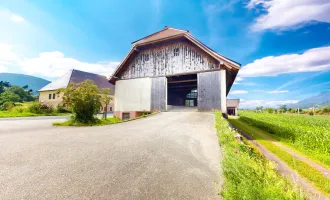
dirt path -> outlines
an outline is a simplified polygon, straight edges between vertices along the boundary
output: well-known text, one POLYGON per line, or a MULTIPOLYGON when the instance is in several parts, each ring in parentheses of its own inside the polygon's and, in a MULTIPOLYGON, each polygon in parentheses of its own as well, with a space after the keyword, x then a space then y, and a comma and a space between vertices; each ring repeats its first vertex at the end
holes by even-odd
POLYGON ((299 160, 303 161, 321 172, 325 177, 330 178, 330 169, 328 169, 317 163, 302 155, 294 151, 290 148, 284 145, 277 141, 273 138, 265 134, 258 132, 259 135, 264 138, 270 141, 274 144, 276 145, 290 154, 295 158, 298 160, 299 160))
MULTIPOLYGON (((319 200, 330 199, 318 190, 310 183, 300 176, 296 171, 291 168, 283 161, 265 147, 259 143, 250 136, 243 131, 239 129, 232 124, 230 125, 245 137, 258 148, 261 152, 267 159, 272 161, 276 163, 278 172, 287 178, 292 181, 293 184, 296 184, 305 191, 307 191, 311 199, 321 199, 319 200)), ((258 133, 261 137, 266 136, 265 139, 270 140, 276 145, 280 147, 284 146, 283 150, 285 150, 288 148, 281 144, 277 142, 272 138, 266 135, 258 133)), ((299 156, 303 157, 290 149, 288 149, 292 152, 296 154, 299 156)), ((319 165, 319 166, 323 168, 323 167, 319 165)), ((314 163, 317 165, 319 164, 314 163)), ((288 153, 290 153, 289 150, 288 153)))

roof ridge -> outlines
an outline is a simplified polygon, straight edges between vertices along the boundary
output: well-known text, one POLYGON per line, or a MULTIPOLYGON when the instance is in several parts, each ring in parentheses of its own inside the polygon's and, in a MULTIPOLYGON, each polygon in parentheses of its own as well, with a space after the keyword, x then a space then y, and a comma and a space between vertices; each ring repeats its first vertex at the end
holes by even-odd
POLYGON ((189 33, 189 31, 175 28, 167 26, 164 27, 164 28, 158 31, 146 36, 135 41, 131 42, 131 44, 133 44, 137 42, 147 38, 155 35, 161 32, 169 29, 181 31, 187 33, 189 33))

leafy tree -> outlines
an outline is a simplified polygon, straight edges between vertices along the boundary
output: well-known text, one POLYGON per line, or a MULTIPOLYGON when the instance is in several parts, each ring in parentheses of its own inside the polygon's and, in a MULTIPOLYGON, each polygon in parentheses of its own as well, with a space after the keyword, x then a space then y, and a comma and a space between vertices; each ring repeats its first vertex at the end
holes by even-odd
POLYGON ((94 83, 94 82, 90 80, 85 81, 80 83, 74 84, 70 83, 67 88, 60 89, 57 93, 58 95, 62 92, 64 93, 63 98, 63 104, 68 106, 71 110, 73 114, 71 119, 76 122, 88 124, 89 123, 96 123, 97 119, 94 117, 98 112, 101 105, 101 98, 98 87, 94 83))
POLYGON ((34 98, 29 92, 25 90, 21 87, 14 85, 15 86, 11 86, 8 90, 20 96, 20 102, 25 101, 33 101, 34 99, 34 98))
POLYGON ((256 108, 257 111, 262 111, 263 110, 263 106, 259 106, 257 107, 256 108))
POLYGON ((287 105, 283 105, 279 107, 279 112, 282 113, 286 112, 288 109, 287 110, 287 105))
POLYGON ((272 108, 267 108, 264 110, 268 113, 274 113, 276 111, 272 108))
POLYGON ((7 88, 11 86, 9 82, 0 81, 0 94, 4 92, 5 90, 5 88, 7 88))
MULTIPOLYGON (((105 107, 107 111, 108 110, 108 106, 112 99, 113 99, 110 95, 110 89, 108 88, 103 88, 105 89, 101 89, 100 93, 100 97, 102 98, 100 98, 102 105, 106 106, 105 107)), ((106 120, 107 116, 107 112, 104 113, 104 117, 106 120)))
POLYGON ((4 104, 6 102, 19 102, 20 100, 20 96, 10 91, 7 90, 5 91, 2 93, 1 92, 0 99, 0 104, 4 104))

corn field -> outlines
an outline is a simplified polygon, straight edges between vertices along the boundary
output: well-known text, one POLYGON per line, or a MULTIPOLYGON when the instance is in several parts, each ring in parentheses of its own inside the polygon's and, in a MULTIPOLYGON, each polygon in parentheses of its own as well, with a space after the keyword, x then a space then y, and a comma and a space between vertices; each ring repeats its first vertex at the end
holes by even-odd
POLYGON ((327 165, 330 166, 330 117, 322 116, 308 116, 304 115, 284 114, 257 113, 249 111, 240 111, 240 120, 250 125, 254 126, 263 130, 273 135, 277 139, 297 149, 298 150, 307 154, 327 165))

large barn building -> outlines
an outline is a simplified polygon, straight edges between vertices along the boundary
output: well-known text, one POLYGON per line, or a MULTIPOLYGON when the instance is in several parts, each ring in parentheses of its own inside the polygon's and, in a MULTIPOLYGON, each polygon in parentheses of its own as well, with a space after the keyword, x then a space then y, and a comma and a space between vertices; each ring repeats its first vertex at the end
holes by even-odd
POLYGON ((130 51, 114 72, 110 78, 110 82, 115 85, 115 116, 127 119, 136 117, 145 112, 158 111, 167 111, 170 107, 177 106, 186 106, 195 107, 200 111, 210 111, 214 109, 220 110, 224 113, 227 113, 227 106, 226 97, 234 81, 240 67, 240 64, 214 51, 192 36, 189 31, 166 27, 164 29, 134 42, 130 51))

